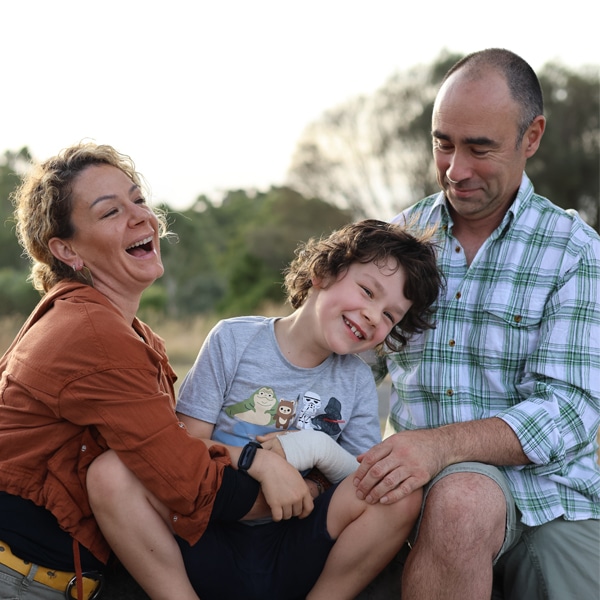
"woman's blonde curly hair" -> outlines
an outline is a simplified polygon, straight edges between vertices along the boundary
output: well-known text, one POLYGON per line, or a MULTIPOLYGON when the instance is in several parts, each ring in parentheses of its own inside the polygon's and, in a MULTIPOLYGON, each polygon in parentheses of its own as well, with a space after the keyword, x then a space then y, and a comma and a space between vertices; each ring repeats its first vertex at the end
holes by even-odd
MULTIPOLYGON (((75 233, 71 218, 73 208, 72 185, 77 176, 89 166, 103 164, 114 166, 124 172, 134 183, 147 192, 147 188, 142 177, 135 169, 134 163, 130 157, 120 153, 111 146, 85 142, 64 149, 57 155, 39 164, 34 164, 12 196, 18 241, 32 264, 30 278, 34 287, 42 293, 46 292, 59 282, 65 280, 75 280, 91 284, 84 271, 76 271, 55 257, 50 250, 48 243, 51 238, 70 239, 75 233)), ((161 237, 167 234, 166 216, 161 211, 155 211, 158 217, 161 237)))

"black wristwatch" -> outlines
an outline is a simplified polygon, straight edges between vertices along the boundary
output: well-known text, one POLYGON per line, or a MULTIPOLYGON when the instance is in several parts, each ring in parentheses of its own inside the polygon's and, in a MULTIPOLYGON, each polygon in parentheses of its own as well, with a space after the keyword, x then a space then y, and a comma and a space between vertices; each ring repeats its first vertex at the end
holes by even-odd
POLYGON ((257 449, 262 448, 261 444, 255 441, 249 441, 243 448, 238 461, 238 469, 243 472, 247 472, 251 466, 255 457, 257 449))

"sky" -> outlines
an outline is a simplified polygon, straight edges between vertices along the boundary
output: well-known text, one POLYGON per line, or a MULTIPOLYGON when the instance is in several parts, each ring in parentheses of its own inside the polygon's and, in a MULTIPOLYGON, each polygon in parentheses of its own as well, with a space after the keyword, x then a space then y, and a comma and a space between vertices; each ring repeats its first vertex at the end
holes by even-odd
POLYGON ((357 95, 372 93, 397 71, 434 62, 443 50, 465 53, 493 46, 511 49, 537 69, 552 59, 574 68, 600 62, 597 19, 591 16, 589 0, 571 0, 567 4, 536 0, 473 1, 329 0, 103 0, 99 3, 79 0, 3 0, 0 9, 1 102, 0 109, 0 154, 27 146, 35 159, 43 160, 81 139, 110 144, 133 160, 150 185, 153 200, 184 210, 202 193, 216 200, 228 189, 264 190, 283 183, 296 145, 304 129, 323 113, 357 95))

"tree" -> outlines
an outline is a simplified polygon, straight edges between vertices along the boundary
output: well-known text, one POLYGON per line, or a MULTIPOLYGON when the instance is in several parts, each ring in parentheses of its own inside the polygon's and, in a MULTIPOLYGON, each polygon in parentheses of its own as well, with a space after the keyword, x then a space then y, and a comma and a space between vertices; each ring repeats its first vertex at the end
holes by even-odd
POLYGON ((0 160, 0 249, 0 268, 26 269, 28 263, 22 256, 21 249, 16 240, 13 217, 13 206, 11 200, 11 196, 20 182, 20 178, 32 158, 26 146, 17 152, 7 150, 0 160))
MULTIPOLYGON (((460 57, 444 51, 431 66, 419 65, 405 72, 397 72, 371 97, 361 96, 324 113, 322 117, 307 127, 298 144, 288 174, 289 183, 305 195, 314 195, 350 209, 355 217, 366 215, 388 218, 419 199, 438 190, 431 153, 431 117, 435 95, 445 71, 460 57)), ((560 65, 550 63, 541 70, 539 75, 545 99, 548 124, 540 150, 529 162, 527 170, 538 191, 563 207, 577 209, 586 220, 600 231, 599 190, 599 82, 597 66, 574 71, 560 65)))
POLYGON ((350 213, 315 198, 307 199, 294 190, 286 187, 272 187, 268 192, 256 194, 253 198, 247 198, 247 204, 253 204, 253 210, 240 221, 236 232, 231 232, 226 258, 227 291, 219 306, 222 311, 231 314, 241 314, 253 311, 265 300, 280 302, 284 299, 282 271, 293 258, 295 249, 301 241, 327 234, 351 220, 350 213))
MULTIPOLYGON (((140 307, 143 312, 180 318, 217 311, 228 315, 245 313, 256 310, 266 299, 280 302, 284 299, 282 271, 292 258, 298 243, 311 237, 326 234, 351 220, 350 213, 316 198, 306 198, 291 188, 275 186, 266 192, 232 190, 218 203, 204 196, 199 196, 188 210, 172 211, 167 204, 159 207, 168 216, 170 236, 160 243, 165 274, 144 293, 140 307)), ((20 257, 20 249, 13 231, 8 228, 0 236, 0 256, 5 260, 11 256, 16 266, 0 267, 0 315, 15 312, 27 314, 40 297, 27 280, 29 264, 20 257)), ((0 184, 4 183, 5 192, 0 207, 6 222, 10 223, 12 208, 9 198, 19 180, 16 168, 22 155, 8 152, 4 166, 0 164, 0 184)))
POLYGON ((565 208, 576 208, 583 218, 600 232, 600 177, 599 173, 600 159, 600 92, 598 68, 584 68, 579 72, 574 72, 557 63, 548 63, 540 72, 540 80, 544 94, 547 127, 539 150, 529 162, 527 170, 535 185, 537 192, 548 197, 555 203, 565 208))
POLYGON ((459 59, 458 55, 443 52, 433 66, 418 65, 406 71, 394 73, 372 97, 360 96, 324 113, 322 117, 308 126, 299 140, 288 174, 289 183, 305 195, 316 196, 351 210, 355 218, 370 216, 389 218, 416 199, 433 192, 435 188, 435 175, 431 159, 431 145, 430 126, 433 103, 440 79, 449 66, 459 59))

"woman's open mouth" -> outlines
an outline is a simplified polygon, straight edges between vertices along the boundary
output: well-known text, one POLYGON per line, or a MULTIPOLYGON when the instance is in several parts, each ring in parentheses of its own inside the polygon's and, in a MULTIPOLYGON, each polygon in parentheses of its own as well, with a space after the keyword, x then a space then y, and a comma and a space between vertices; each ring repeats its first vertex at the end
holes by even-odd
POLYGON ((144 255, 154 250, 153 245, 153 235, 139 241, 127 248, 126 247, 126 252, 133 256, 139 257, 144 255))

